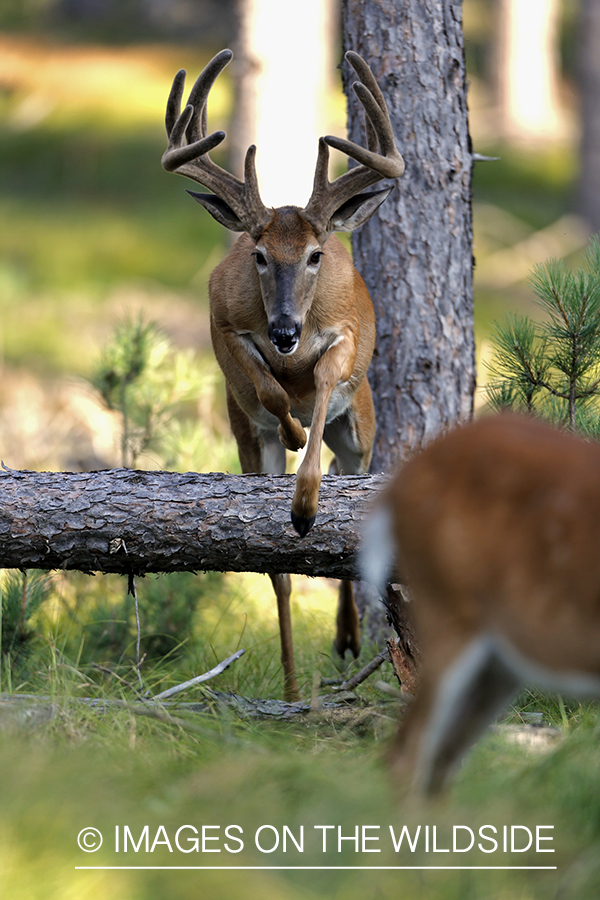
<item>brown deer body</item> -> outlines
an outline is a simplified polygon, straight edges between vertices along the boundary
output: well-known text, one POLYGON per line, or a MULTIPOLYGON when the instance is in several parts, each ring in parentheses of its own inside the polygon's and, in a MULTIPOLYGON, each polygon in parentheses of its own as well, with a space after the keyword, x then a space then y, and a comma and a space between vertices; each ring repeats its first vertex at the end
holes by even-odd
POLYGON ((582 697, 600 696, 600 447, 535 420, 505 414, 485 419, 446 434, 405 465, 393 480, 369 524, 363 557, 365 577, 380 584, 387 578, 389 561, 396 556, 397 579, 410 586, 412 599, 410 606, 421 648, 422 664, 417 693, 401 726, 389 758, 399 779, 429 793, 440 789, 466 749, 523 685, 534 684, 541 688, 582 697))
MULTIPOLYGON (((374 311, 365 286, 340 242, 330 237, 334 231, 351 231, 367 220, 387 197, 392 187, 365 194, 363 189, 386 177, 398 177, 403 171, 403 161, 395 145, 384 100, 368 66, 355 54, 347 54, 361 81, 355 87, 368 118, 368 149, 333 137, 320 139, 313 193, 306 207, 265 208, 260 199, 254 163, 255 147, 248 148, 243 183, 213 163, 207 153, 225 138, 223 131, 207 135, 206 104, 210 87, 233 54, 225 49, 212 60, 194 85, 186 109, 179 113, 185 72, 177 74, 167 108, 168 147, 162 165, 212 188, 213 194, 190 193, 227 229, 244 232, 211 276, 209 287, 212 340, 215 354, 226 380, 228 409, 243 472, 285 473, 286 450, 297 451, 306 445, 305 427, 311 428, 306 453, 298 472, 291 513, 292 524, 303 537, 315 522, 321 478, 320 452, 323 439, 335 455, 332 470, 353 474, 365 473, 370 461, 375 429, 373 405, 366 374, 371 359, 375 337, 374 311), (360 163, 331 184, 328 180, 328 146, 338 147, 360 163)), ((298 697, 293 655, 289 606, 290 576, 272 575, 278 605, 286 698, 298 697)), ((350 582, 341 588, 335 645, 341 656, 348 648, 357 656, 359 648, 358 616, 350 582)))

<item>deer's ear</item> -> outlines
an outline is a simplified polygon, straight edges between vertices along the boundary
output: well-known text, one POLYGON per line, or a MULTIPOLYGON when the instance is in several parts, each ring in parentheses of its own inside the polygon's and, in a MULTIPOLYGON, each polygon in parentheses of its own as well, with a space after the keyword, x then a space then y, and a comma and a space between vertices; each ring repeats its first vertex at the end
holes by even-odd
POLYGON ((186 191, 211 214, 215 220, 225 227, 235 232, 241 232, 246 230, 240 219, 236 215, 229 205, 219 197, 213 194, 198 193, 190 190, 186 191))
POLYGON ((328 232, 351 232, 366 222, 385 200, 393 189, 394 184, 378 191, 358 194, 345 202, 336 210, 329 221, 328 232))

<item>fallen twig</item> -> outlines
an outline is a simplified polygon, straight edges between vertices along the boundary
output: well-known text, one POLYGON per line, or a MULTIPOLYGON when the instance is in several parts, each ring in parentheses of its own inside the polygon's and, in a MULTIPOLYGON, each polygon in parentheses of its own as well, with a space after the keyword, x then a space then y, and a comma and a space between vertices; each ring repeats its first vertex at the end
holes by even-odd
POLYGON ((385 660, 391 662, 389 650, 387 648, 378 654, 370 663, 348 680, 344 681, 338 686, 334 687, 334 691, 350 691, 363 682, 381 666, 385 660))
POLYGON ((346 679, 344 677, 336 676, 338 677, 325 678, 321 678, 320 683, 320 687, 328 687, 343 684, 346 679))
POLYGON ((155 701, 167 699, 193 686, 209 680, 225 671, 228 667, 245 653, 245 649, 242 648, 232 655, 207 672, 187 681, 174 686, 150 698, 155 701))
POLYGON ((407 698, 406 692, 403 694, 401 690, 393 685, 381 680, 378 680, 373 683, 376 689, 392 698, 400 700, 406 700, 407 698))

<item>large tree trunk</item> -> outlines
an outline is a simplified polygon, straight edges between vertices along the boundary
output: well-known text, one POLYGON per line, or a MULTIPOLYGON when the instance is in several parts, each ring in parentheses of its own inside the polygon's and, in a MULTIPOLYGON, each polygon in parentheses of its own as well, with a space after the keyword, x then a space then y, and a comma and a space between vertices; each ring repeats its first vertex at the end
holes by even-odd
POLYGON ((122 469, 88 473, 22 472, 3 469, 0 473, 0 568, 72 569, 139 575, 152 572, 197 571, 247 571, 272 573, 294 573, 350 579, 357 577, 357 556, 362 520, 383 479, 371 476, 324 476, 316 524, 307 537, 300 539, 291 525, 290 510, 296 476, 280 476, 145 472, 122 469))
MULTIPOLYGON (((378 423, 372 471, 387 471, 446 427, 472 417, 475 378, 473 318, 471 190, 472 150, 469 136, 460 1, 451 0, 343 0, 345 49, 357 50, 370 64, 388 105, 396 139, 407 166, 396 190, 373 218, 353 235, 354 260, 370 291, 377 315, 377 345, 370 372, 378 423)), ((362 125, 358 102, 349 97, 349 127, 352 138, 357 141, 362 125)), ((344 66, 347 91, 352 79, 344 66)))
MULTIPOLYGON (((396 190, 367 224, 352 235, 354 260, 369 289, 377 315, 377 344, 369 375, 375 401, 377 428, 371 472, 387 472, 446 427, 472 417, 475 380, 473 317, 471 188, 472 154, 469 134, 460 0, 342 0, 344 48, 355 50, 368 61, 385 96, 398 145, 407 166, 396 190)), ((353 74, 344 63, 350 137, 359 142, 364 127, 359 105, 350 89, 353 74)), ((369 632, 375 637, 382 622, 371 594, 359 593, 359 605, 371 608, 369 632)))

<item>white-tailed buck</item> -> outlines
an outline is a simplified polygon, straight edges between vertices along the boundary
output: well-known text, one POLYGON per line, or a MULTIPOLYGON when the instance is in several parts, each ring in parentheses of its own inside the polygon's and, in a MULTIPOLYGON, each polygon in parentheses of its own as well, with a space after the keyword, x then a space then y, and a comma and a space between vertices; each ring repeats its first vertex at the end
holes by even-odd
MULTIPOLYGON (((225 132, 207 133, 207 97, 216 78, 232 57, 231 51, 223 50, 208 64, 193 87, 184 111, 180 112, 185 76, 183 69, 176 75, 168 102, 166 120, 169 143, 162 162, 165 169, 187 176, 212 190, 213 194, 190 193, 225 228, 243 233, 212 275, 209 286, 212 341, 217 360, 226 378, 228 410, 243 472, 285 473, 286 450, 297 451, 306 445, 305 427, 311 427, 306 452, 298 472, 291 514, 294 529, 303 537, 315 522, 321 476, 320 456, 322 439, 334 453, 333 471, 357 474, 368 470, 375 428, 372 398, 366 375, 373 351, 375 335, 374 311, 366 288, 343 245, 330 235, 335 231, 351 231, 367 220, 387 197, 393 186, 365 194, 364 189, 385 178, 397 178, 405 167, 394 141, 386 104, 368 65, 355 53, 345 54, 361 81, 353 86, 367 116, 367 148, 333 137, 320 138, 313 193, 303 210, 291 205, 269 210, 260 199, 255 166, 255 146, 247 150, 243 182, 216 165, 207 154, 225 138, 225 132), (329 145, 339 149, 360 163, 332 183, 328 179, 329 145)), ((289 606, 290 576, 272 575, 278 605, 286 698, 299 695, 294 668, 289 606)), ((341 586, 335 647, 342 656, 348 647, 356 656, 359 648, 358 616, 350 582, 341 586)))
POLYGON ((457 429, 438 439, 403 467, 385 492, 367 527, 363 560, 364 576, 380 586, 391 574, 395 556, 395 579, 411 586, 410 609, 421 647, 422 665, 416 697, 409 707, 389 757, 398 779, 428 793, 440 789, 463 753, 523 685, 534 684, 543 689, 583 697, 600 697, 600 446, 555 429, 534 419, 502 414, 457 429))

